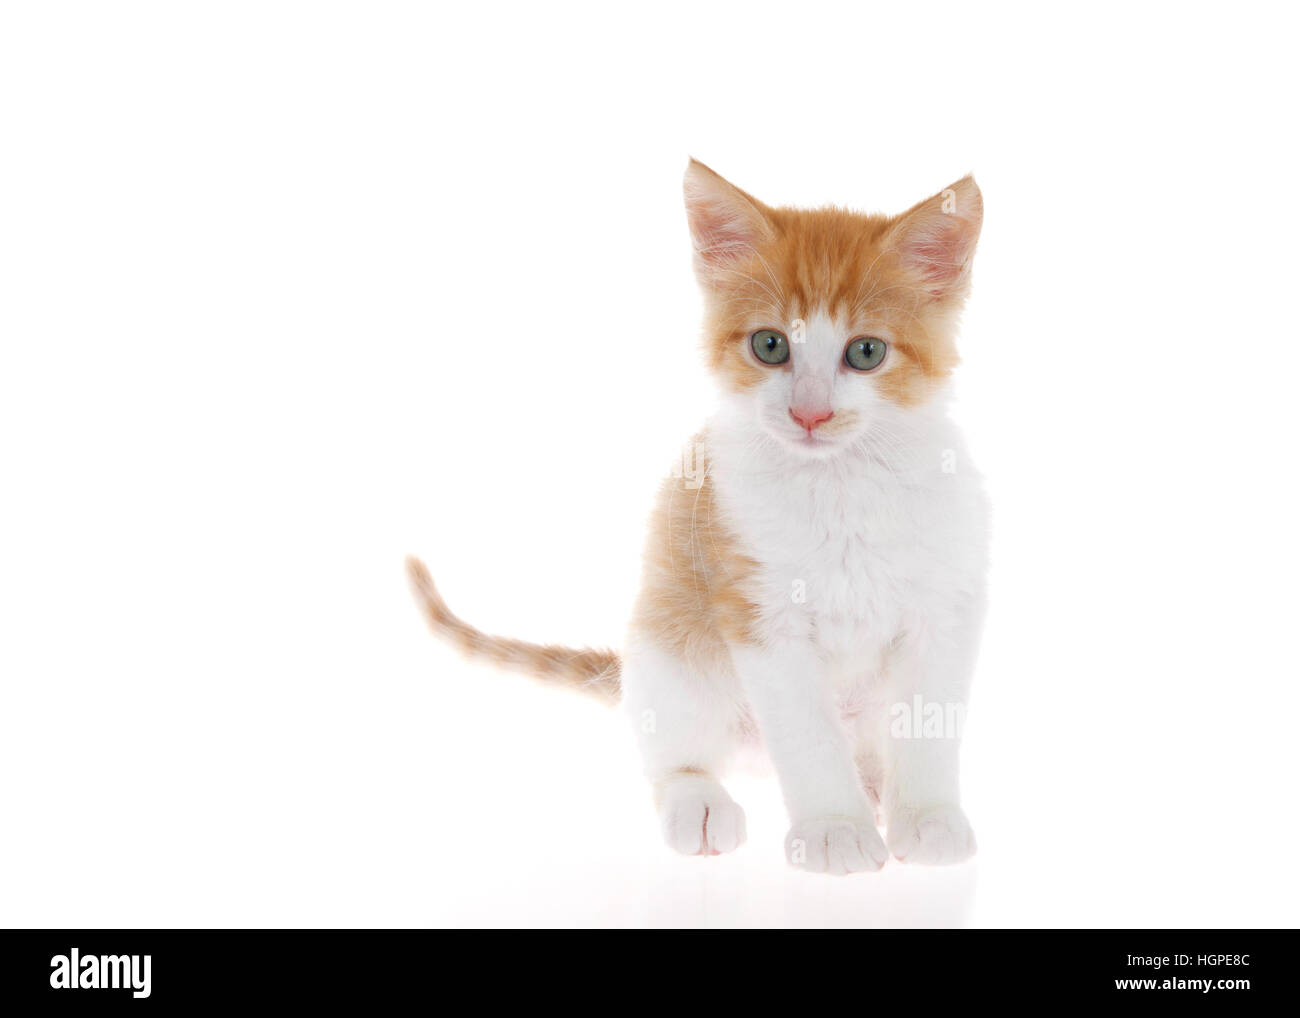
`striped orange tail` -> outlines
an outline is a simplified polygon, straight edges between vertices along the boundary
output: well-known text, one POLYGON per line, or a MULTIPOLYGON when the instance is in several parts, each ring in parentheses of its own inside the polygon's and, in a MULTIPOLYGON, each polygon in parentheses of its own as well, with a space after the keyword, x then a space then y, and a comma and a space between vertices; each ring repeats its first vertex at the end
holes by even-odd
POLYGON ((610 704, 616 703, 620 695, 620 660, 613 651, 538 644, 487 635, 463 621, 451 612, 439 593, 426 566, 418 559, 410 557, 405 561, 413 592, 434 633, 451 641, 469 656, 484 658, 504 667, 510 667, 549 681, 569 686, 610 704))

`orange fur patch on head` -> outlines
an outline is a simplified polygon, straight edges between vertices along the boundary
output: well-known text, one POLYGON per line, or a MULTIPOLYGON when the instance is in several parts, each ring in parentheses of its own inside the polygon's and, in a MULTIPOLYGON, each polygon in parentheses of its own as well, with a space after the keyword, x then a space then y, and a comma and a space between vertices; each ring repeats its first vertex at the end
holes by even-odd
POLYGON ((970 176, 896 217, 858 213, 835 207, 808 210, 768 207, 693 160, 687 170, 686 200, 696 252, 695 266, 705 297, 705 339, 709 366, 731 388, 742 391, 760 383, 769 369, 757 364, 748 349, 749 336, 758 328, 788 329, 790 323, 821 311, 846 324, 851 335, 875 335, 888 340, 892 362, 874 378, 883 395, 906 406, 918 402, 951 373, 958 360, 954 340, 956 320, 968 288, 970 263, 982 219, 982 198, 970 176))

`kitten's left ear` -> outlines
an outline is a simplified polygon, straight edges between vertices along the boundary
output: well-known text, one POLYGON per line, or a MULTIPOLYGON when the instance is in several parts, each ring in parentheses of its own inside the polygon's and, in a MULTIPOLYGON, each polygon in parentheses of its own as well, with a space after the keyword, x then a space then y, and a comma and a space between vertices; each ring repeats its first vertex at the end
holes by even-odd
POLYGON ((902 265, 935 300, 962 300, 968 288, 971 264, 982 224, 983 210, 982 195, 973 177, 968 175, 941 192, 915 206, 895 219, 885 234, 885 244, 897 252, 902 265))

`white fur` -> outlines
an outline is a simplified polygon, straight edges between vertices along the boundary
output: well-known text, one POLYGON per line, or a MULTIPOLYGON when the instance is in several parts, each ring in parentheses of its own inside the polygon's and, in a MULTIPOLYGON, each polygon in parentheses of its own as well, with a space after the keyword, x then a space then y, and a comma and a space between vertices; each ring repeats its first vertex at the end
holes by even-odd
MULTIPOLYGON (((872 820, 877 800, 884 814, 889 849, 898 859, 934 863, 960 861, 974 850, 973 835, 959 804, 957 737, 901 739, 890 734, 891 709, 916 700, 964 709, 982 622, 986 565, 986 506, 981 485, 939 390, 919 406, 904 408, 882 397, 875 383, 892 364, 865 375, 842 367, 843 348, 860 330, 814 314, 787 370, 773 369, 757 390, 728 394, 704 433, 716 507, 749 556, 757 562, 758 644, 731 647, 731 666, 700 675, 640 634, 625 648, 624 704, 637 728, 648 775, 657 785, 668 842, 683 851, 722 851, 743 839, 743 814, 716 781, 749 715, 755 716, 782 786, 792 824, 786 848, 791 862, 811 870, 843 873, 880 868, 886 852, 872 820), (824 441, 811 440, 788 415, 795 388, 826 386, 835 413, 856 412, 856 427, 824 441), (705 805, 716 819, 706 832, 705 805)), ((789 327, 758 321, 754 327, 789 327)))

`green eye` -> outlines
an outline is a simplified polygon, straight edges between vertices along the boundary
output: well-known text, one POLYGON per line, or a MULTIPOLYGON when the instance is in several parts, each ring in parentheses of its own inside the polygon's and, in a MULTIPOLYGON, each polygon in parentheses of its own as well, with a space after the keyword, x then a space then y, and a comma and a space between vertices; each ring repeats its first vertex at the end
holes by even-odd
POLYGON ((848 365, 857 371, 870 371, 879 366, 885 357, 887 345, 883 340, 867 337, 862 337, 851 341, 846 349, 845 360, 848 365))
POLYGON ((751 338, 751 348, 761 362, 771 365, 778 365, 788 361, 790 354, 789 345, 785 336, 775 330, 763 329, 754 333, 751 338))

